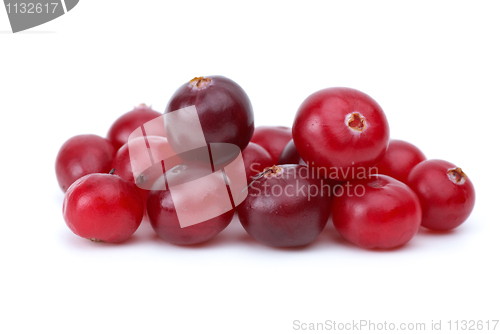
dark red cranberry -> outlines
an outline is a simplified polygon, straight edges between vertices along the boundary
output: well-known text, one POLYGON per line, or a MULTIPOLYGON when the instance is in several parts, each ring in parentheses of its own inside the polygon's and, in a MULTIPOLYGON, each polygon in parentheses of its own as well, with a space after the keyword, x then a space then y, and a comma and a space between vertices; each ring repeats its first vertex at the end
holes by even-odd
POLYGON ((310 177, 306 166, 290 165, 274 166, 264 172, 262 177, 250 185, 247 198, 238 207, 238 215, 242 225, 248 233, 258 241, 266 245, 276 247, 288 247, 303 246, 312 243, 324 228, 330 213, 330 198, 328 190, 324 188, 324 180, 310 177))
POLYGON ((379 174, 390 176, 406 184, 408 174, 415 165, 426 159, 426 158, 422 151, 414 145, 408 142, 401 140, 391 139, 388 148, 383 158, 376 166, 379 174))
POLYGON ((109 174, 90 174, 79 179, 71 185, 65 195, 63 205, 63 216, 68 227, 78 236, 95 241, 102 241, 114 243, 122 242, 130 238, 140 225, 143 217, 143 206, 141 198, 132 184, 117 176, 109 174))
POLYGON ((358 90, 347 88, 327 88, 314 93, 308 97, 299 107, 293 126, 293 137, 295 145, 300 155, 309 166, 317 168, 340 169, 334 178, 345 179, 353 179, 350 170, 355 170, 355 178, 363 170, 365 175, 368 174, 367 168, 375 166, 384 156, 389 142, 389 126, 385 114, 375 100, 358 90))
POLYGON ((224 181, 222 174, 212 173, 211 164, 200 161, 188 161, 173 168, 166 172, 164 179, 169 181, 158 180, 155 188, 160 189, 162 186, 164 190, 151 190, 148 197, 147 206, 148 215, 151 225, 157 234, 164 240, 173 244, 190 245, 204 242, 214 237, 227 227, 231 221, 234 214, 234 209, 228 195, 228 189, 224 181), (184 227, 179 217, 184 217, 188 215, 189 225, 184 222, 184 227), (207 210, 211 212, 213 218, 206 219, 207 210), (181 190, 170 188, 184 186, 181 190), (197 224, 192 224, 194 218, 197 224))
POLYGON ((292 138, 292 131, 289 127, 279 126, 260 126, 255 128, 255 131, 251 141, 261 146, 268 151, 273 159, 273 163, 276 164, 280 155, 284 148, 287 144, 292 138))
POLYGON ((422 226, 434 230, 449 230, 457 227, 467 220, 473 209, 475 202, 475 192, 474 187, 469 177, 464 173, 462 169, 444 160, 433 159, 421 162, 414 167, 410 172, 407 179, 408 185, 415 191, 419 198, 422 206, 423 215, 422 222, 422 226))
POLYGON ((247 146, 252 136, 254 129, 254 119, 252 105, 245 91, 235 82, 223 76, 211 76, 209 77, 197 77, 179 87, 170 100, 166 108, 166 113, 194 105, 197 111, 205 138, 208 143, 230 143, 238 146, 242 151, 247 146))
POLYGON ((72 183, 81 177, 93 173, 106 173, 110 171, 112 162, 116 151, 111 143, 106 139, 96 135, 89 134, 87 135, 78 135, 69 139, 63 144, 58 153, 55 166, 57 179, 60 187, 65 192, 72 183))
POLYGON ((242 152, 242 157, 244 162, 247 179, 251 179, 251 177, 256 175, 263 171, 266 167, 270 167, 273 165, 273 161, 269 153, 263 148, 259 145, 252 142, 250 142, 246 148, 242 152))
POLYGON ((305 163, 298 152, 292 138, 287 144, 284 148, 280 155, 278 159, 278 163, 279 165, 290 164, 294 164, 305 165, 305 163))
POLYGON ((121 147, 127 142, 129 137, 132 132, 145 123, 157 117, 161 116, 161 113, 154 111, 151 107, 144 104, 141 104, 130 111, 124 114, 114 121, 107 133, 107 137, 111 142, 117 151, 121 147))
POLYGON ((369 179, 349 181, 342 185, 342 189, 337 189, 332 208, 332 220, 339 234, 349 241, 361 247, 371 249, 371 248, 388 249, 400 246, 411 240, 418 230, 422 216, 421 206, 417 196, 407 185, 393 178, 383 175, 374 175, 369 179))

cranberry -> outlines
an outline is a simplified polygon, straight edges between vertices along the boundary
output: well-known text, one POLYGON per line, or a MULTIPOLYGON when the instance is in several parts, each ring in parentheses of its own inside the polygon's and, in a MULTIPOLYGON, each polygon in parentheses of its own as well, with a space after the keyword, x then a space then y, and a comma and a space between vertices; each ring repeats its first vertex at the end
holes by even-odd
POLYGON ((268 152, 263 148, 260 145, 250 142, 246 148, 242 152, 242 156, 244 163, 245 167, 245 171, 248 179, 264 170, 265 168, 273 165, 273 160, 268 152))
POLYGON ((166 108, 166 113, 190 106, 195 105, 200 121, 205 138, 208 143, 230 143, 238 146, 242 150, 247 146, 252 136, 254 129, 254 119, 252 105, 246 93, 237 83, 223 76, 212 76, 208 77, 197 77, 179 87, 170 100, 166 108))
POLYGON ((391 139, 388 148, 384 157, 376 166, 379 174, 390 176, 402 182, 406 183, 407 177, 413 167, 422 161, 426 160, 426 158, 422 151, 414 145, 402 140, 391 139))
POLYGON ((442 160, 434 159, 421 162, 414 167, 408 176, 407 183, 415 192, 418 196, 421 202, 423 215, 422 222, 422 226, 434 230, 449 230, 457 227, 463 223, 468 218, 472 211, 475 203, 475 192, 474 187, 470 179, 461 169, 453 164, 442 160))
POLYGON ((287 144, 292 138, 292 131, 289 127, 279 126, 260 126, 255 128, 255 131, 251 141, 261 146, 269 152, 273 160, 273 163, 276 164, 280 155, 284 148, 287 144))
POLYGON ((158 180, 154 188, 159 189, 161 184, 165 190, 151 190, 148 197, 147 210, 151 225, 157 234, 166 241, 174 244, 185 245, 190 245, 205 242, 217 235, 228 226, 234 216, 234 210, 228 197, 228 190, 221 174, 212 173, 211 164, 201 161, 188 161, 167 171, 164 177, 168 183, 161 179, 158 180), (205 220, 201 218, 197 219, 198 223, 183 227, 178 216, 188 214, 191 218, 204 217, 207 209, 211 210, 213 218, 205 220), (171 188, 183 184, 188 186, 182 191, 174 194, 171 188), (207 178, 202 176, 212 176, 207 178))
POLYGON ((349 187, 351 183, 347 184, 349 181, 338 180, 326 178, 324 181, 326 184, 330 186, 330 189, 329 187, 331 197, 333 198, 337 196, 341 196, 347 187, 349 187))
POLYGON ((114 243, 122 242, 130 238, 140 225, 143 217, 143 205, 140 196, 132 184, 115 175, 94 173, 85 176, 72 183, 65 195, 63 205, 63 216, 68 227, 78 236, 95 241, 102 241, 114 243))
POLYGON ((238 208, 238 215, 242 225, 246 231, 258 241, 266 245, 276 247, 286 247, 303 246, 309 244, 315 240, 326 225, 330 212, 330 198, 328 191, 324 189, 324 181, 320 179, 309 177, 307 166, 289 165, 275 166, 264 171, 262 177, 251 184, 248 190, 248 195, 238 208))
MULTIPOLYGON (((134 184, 142 199, 143 199, 145 213, 146 215, 146 207, 147 197, 149 193, 149 189, 144 189, 137 186, 137 180, 142 187, 141 180, 134 178, 129 149, 130 144, 136 147, 135 151, 139 150, 143 148, 144 140, 143 136, 132 140, 124 145, 118 150, 111 166, 115 170, 114 174, 119 176, 128 181, 134 184)), ((148 143, 148 147, 153 157, 168 156, 174 157, 164 161, 165 168, 169 169, 181 163, 182 161, 179 156, 174 153, 167 141, 165 137, 153 136, 147 136, 148 143)), ((143 158, 143 157, 139 155, 138 159, 143 158)))
MULTIPOLYGON (((349 169, 356 170, 356 174, 362 170, 366 173, 366 168, 373 166, 383 158, 389 142, 389 128, 386 116, 377 102, 367 95, 357 90, 348 88, 327 88, 314 93, 308 97, 300 106, 295 118, 292 131, 295 145, 300 155, 309 166, 330 169, 335 167, 337 175, 330 178, 347 179, 352 179, 352 174, 349 169)), ((333 174, 329 172, 329 176, 333 174)))
POLYGON ((107 133, 107 137, 112 143, 116 150, 117 150, 121 147, 127 142, 129 137, 132 132, 145 123, 158 117, 162 114, 153 110, 151 107, 144 104, 141 104, 130 111, 124 114, 114 121, 107 133))
POLYGON ((342 193, 337 189, 333 202, 332 211, 332 220, 339 234, 349 241, 361 247, 369 249, 373 248, 386 249, 397 247, 407 243, 417 233, 422 217, 421 207, 417 195, 404 183, 385 175, 374 175, 369 179, 350 181, 343 185, 342 193))
POLYGON ((102 173, 109 172, 116 151, 111 143, 106 139, 96 135, 89 134, 75 136, 69 139, 63 144, 58 153, 55 166, 57 179, 60 187, 65 192, 72 183, 81 177, 93 173, 102 173))
POLYGON ((305 165, 305 163, 298 152, 293 141, 293 139, 291 139, 284 148, 280 155, 278 159, 278 163, 279 165, 290 164, 294 164, 305 165))

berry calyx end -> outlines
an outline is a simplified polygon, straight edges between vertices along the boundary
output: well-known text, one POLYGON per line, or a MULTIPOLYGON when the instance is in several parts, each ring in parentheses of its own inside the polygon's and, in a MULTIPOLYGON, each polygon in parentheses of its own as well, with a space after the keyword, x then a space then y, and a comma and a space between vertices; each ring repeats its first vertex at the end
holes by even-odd
POLYGON ((366 119, 361 114, 357 112, 354 112, 346 116, 346 125, 351 129, 358 132, 363 132, 366 128, 366 119))
POLYGON ((453 168, 452 168, 447 171, 447 174, 450 180, 454 183, 458 185, 461 185, 465 183, 467 179, 467 175, 463 172, 461 168, 457 167, 453 168))
POLYGON ((283 168, 279 166, 273 165, 275 166, 265 168, 263 172, 263 175, 267 178, 277 177, 283 174, 283 168))
POLYGON ((211 83, 211 79, 210 78, 200 77, 196 77, 190 81, 189 84, 190 88, 194 90, 199 90, 207 88, 211 83))

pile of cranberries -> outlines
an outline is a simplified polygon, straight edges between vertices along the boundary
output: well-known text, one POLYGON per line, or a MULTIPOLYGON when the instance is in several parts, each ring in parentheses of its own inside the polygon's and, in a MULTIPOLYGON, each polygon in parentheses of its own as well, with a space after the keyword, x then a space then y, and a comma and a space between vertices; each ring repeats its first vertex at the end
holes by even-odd
MULTIPOLYGON (((228 143, 240 149, 248 184, 246 198, 238 205, 201 222, 188 226, 181 226, 179 214, 174 205, 175 195, 166 182, 164 187, 146 190, 138 185, 145 180, 134 179, 130 152, 136 150, 140 143, 128 138, 134 131, 162 114, 143 104, 120 116, 111 126, 105 138, 91 134, 72 137, 62 145, 56 159, 56 174, 60 188, 64 191, 63 216, 68 227, 77 235, 90 240, 117 243, 129 239, 146 217, 160 238, 168 242, 181 245, 202 243, 214 237, 229 225, 236 211, 245 230, 259 242, 272 247, 294 247, 309 245, 320 235, 330 217, 338 233, 347 240, 363 248, 389 249, 403 245, 413 238, 421 226, 430 230, 444 231, 456 228, 468 218, 474 208, 475 194, 471 180, 460 167, 442 160, 427 160, 423 152, 415 146, 402 140, 390 139, 389 125, 381 106, 367 94, 351 88, 327 88, 309 95, 299 107, 292 127, 262 126, 255 128, 252 105, 245 91, 235 82, 222 76, 196 77, 179 87, 166 106, 165 114, 195 105, 207 144, 228 143)), ((215 177, 206 179, 188 179, 187 172, 214 171, 213 163, 178 158, 162 163, 163 173, 153 184, 167 179, 185 182, 204 182, 203 193, 196 196, 216 208, 226 199, 213 196, 230 190, 230 181, 221 182, 215 177)), ((153 156, 175 151, 178 143, 165 137, 147 136, 147 147, 153 156)), ((183 198, 184 203, 196 208, 195 199, 183 198)))

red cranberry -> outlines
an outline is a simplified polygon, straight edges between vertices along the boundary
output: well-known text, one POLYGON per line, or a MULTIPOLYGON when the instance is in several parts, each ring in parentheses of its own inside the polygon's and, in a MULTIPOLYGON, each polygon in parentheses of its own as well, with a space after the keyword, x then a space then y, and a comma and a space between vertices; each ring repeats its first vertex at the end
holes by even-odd
POLYGON ((179 87, 170 100, 166 108, 166 113, 190 106, 195 105, 200 121, 205 138, 208 143, 230 143, 238 146, 242 150, 247 146, 252 136, 254 129, 254 119, 252 105, 245 91, 235 82, 223 76, 212 76, 208 77, 197 77, 179 87))
POLYGON ((78 236, 95 241, 102 241, 114 243, 122 242, 130 238, 140 225, 143 217, 143 206, 140 196, 131 183, 117 176, 109 174, 90 174, 79 179, 71 185, 65 195, 63 205, 63 215, 67 225, 78 236))
POLYGON ((446 161, 435 159, 424 161, 418 164, 413 168, 408 176, 407 183, 417 194, 421 202, 423 215, 422 222, 422 226, 434 230, 449 230, 457 227, 463 223, 468 218, 472 211, 475 203, 475 192, 474 187, 469 177, 458 167, 446 161))
POLYGON ((162 114, 153 110, 151 107, 144 104, 141 104, 130 111, 124 114, 114 121, 107 133, 107 137, 112 143, 116 150, 123 146, 127 142, 129 137, 132 132, 145 123, 158 117, 162 114))
POLYGON ((324 178, 324 182, 330 186, 330 194, 332 198, 342 195, 346 188, 345 188, 348 181, 338 180, 326 178, 325 180, 324 178))
POLYGON ((129 151, 128 144, 126 143, 118 150, 112 164, 112 168, 115 169, 114 174, 134 184, 135 187, 142 199, 145 209, 146 205, 147 198, 149 191, 144 189, 138 188, 136 184, 135 185, 135 180, 132 171, 130 160, 130 156, 129 151))
POLYGON ((278 159, 278 163, 279 165, 290 164, 294 164, 305 165, 305 163, 298 152, 292 138, 287 144, 284 148, 280 155, 278 159))
POLYGON ((248 233, 258 241, 266 245, 276 247, 286 247, 303 246, 309 244, 315 240, 326 225, 330 212, 330 197, 328 193, 328 189, 324 189, 324 181, 320 179, 309 177, 307 166, 289 165, 283 166, 274 166, 264 172, 262 177, 250 185, 246 199, 238 207, 238 215, 242 225, 248 233))
POLYGON ((382 160, 376 165, 379 174, 390 176, 406 184, 408 174, 414 166, 422 161, 426 160, 426 158, 422 151, 414 145, 408 142, 401 140, 391 139, 388 148, 382 160))
POLYGON ((410 188, 400 181, 384 175, 374 175, 369 179, 349 181, 343 185, 342 194, 337 190, 333 201, 332 212, 332 220, 339 234, 349 241, 361 247, 371 249, 371 248, 388 249, 400 246, 411 240, 418 230, 422 216, 422 210, 417 196, 410 188))
POLYGON ((277 164, 278 159, 280 155, 284 148, 287 144, 292 138, 292 131, 289 127, 279 126, 260 126, 255 128, 255 131, 251 141, 261 146, 269 152, 273 160, 273 164, 277 164))
POLYGON ((58 153, 55 166, 57 179, 60 187, 65 192, 71 184, 81 177, 93 173, 106 173, 110 171, 115 151, 113 145, 106 139, 96 135, 90 134, 88 135, 81 135, 75 136, 69 139, 63 144, 58 153))
POLYGON ((268 152, 263 148, 260 145, 250 142, 246 148, 242 152, 242 157, 244 162, 247 179, 251 179, 251 177, 256 175, 263 171, 267 167, 271 167, 273 164, 273 160, 268 152))
POLYGON ((347 88, 327 88, 314 93, 308 97, 299 107, 292 129, 294 142, 300 155, 308 165, 312 167, 333 168, 340 169, 336 178, 343 179, 353 179, 349 169, 356 170, 356 174, 363 169, 366 175, 366 168, 373 166, 383 158, 389 142, 389 126, 385 114, 375 100, 358 90, 347 88))
POLYGON ((214 237, 227 227, 231 221, 234 214, 234 210, 228 197, 228 190, 222 176, 212 173, 211 165, 201 161, 188 161, 173 168, 166 172, 165 177, 169 182, 159 179, 157 183, 162 185, 167 190, 151 190, 148 197, 147 210, 151 225, 157 234, 167 242, 180 245, 190 245, 204 242, 214 237), (207 209, 212 210, 213 214, 211 219, 204 220, 203 218, 197 219, 199 223, 182 227, 179 216, 188 213, 191 218, 204 217, 207 209), (174 194, 171 188, 180 185, 188 185, 183 191, 174 194), (212 176, 207 178, 202 176, 212 176), (225 212, 220 214, 217 212, 225 212))
MULTIPOLYGON (((137 146, 136 151, 143 148, 144 138, 140 137, 132 140, 124 145, 118 150, 111 166, 115 170, 114 174, 119 176, 128 181, 134 184, 142 199, 143 199, 145 214, 146 212, 146 207, 147 197, 149 193, 149 189, 144 189, 137 186, 137 181, 134 177, 129 150, 129 145, 137 146)), ((147 136, 148 144, 148 148, 151 152, 152 156, 156 157, 165 156, 165 155, 174 157, 163 162, 167 169, 169 169, 181 163, 183 161, 172 150, 165 137, 153 136, 147 136)), ((143 158, 141 156, 135 158, 143 158)))

